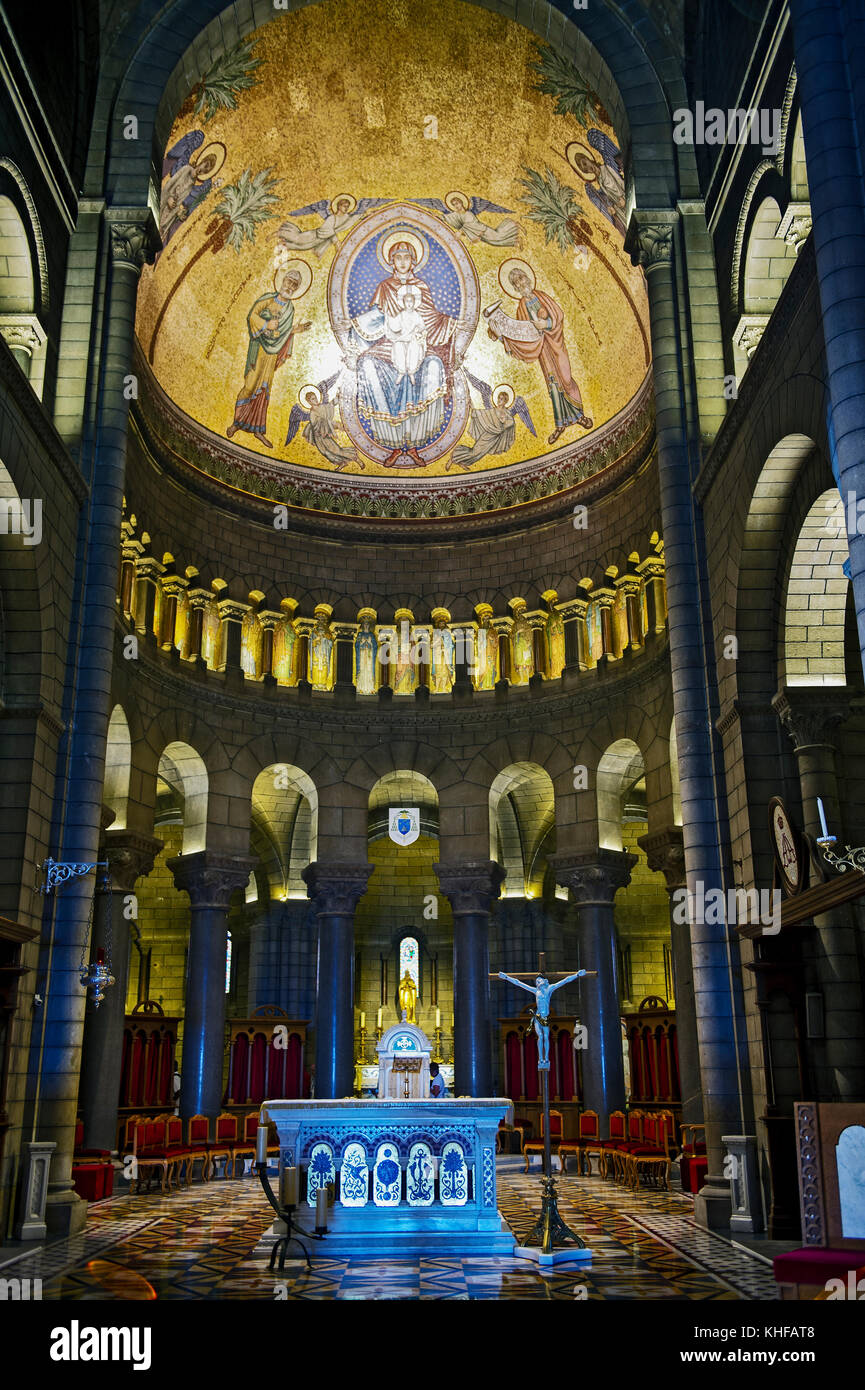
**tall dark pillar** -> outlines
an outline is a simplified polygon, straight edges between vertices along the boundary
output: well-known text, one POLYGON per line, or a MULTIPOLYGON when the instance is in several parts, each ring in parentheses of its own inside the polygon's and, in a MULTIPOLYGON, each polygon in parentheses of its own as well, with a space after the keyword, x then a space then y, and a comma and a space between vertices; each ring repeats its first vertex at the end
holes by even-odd
POLYGON ((107 990, 98 1010, 88 1003, 85 1014, 83 1050, 79 1095, 79 1106, 84 1124, 84 1146, 114 1151, 116 1144, 116 1126, 122 1066, 123 1034, 131 942, 129 920, 124 914, 125 899, 132 891, 137 880, 150 873, 156 856, 162 848, 162 841, 123 830, 108 830, 98 858, 109 863, 109 885, 103 888, 104 879, 97 880, 90 960, 97 949, 110 947, 110 964, 116 983, 107 990))
POLYGON ((184 1012, 184 1031, 181 1070, 181 1113, 185 1119, 198 1113, 211 1117, 219 1114, 222 1104, 225 1012, 225 975, 228 911, 232 893, 245 886, 256 862, 254 858, 202 851, 167 861, 178 889, 190 895, 191 919, 184 1012))
POLYGON ((454 920, 454 1045, 455 1093, 484 1098, 492 1093, 493 1076, 492 1067, 489 964, 490 911, 505 875, 505 869, 493 861, 441 863, 434 865, 441 889, 450 902, 454 920))
POLYGON ((315 1038, 315 1099, 352 1096, 354 1086, 354 913, 358 902, 365 892, 374 866, 366 862, 328 864, 314 862, 301 872, 314 903, 318 924, 317 1000, 315 1038))
POLYGON ((671 944, 675 994, 676 1028, 683 1122, 702 1123, 703 1111, 689 928, 686 914, 676 911, 675 894, 686 887, 685 861, 682 828, 671 826, 661 831, 640 837, 638 843, 645 850, 650 871, 663 872, 670 897, 671 944))
POLYGON ((580 959, 579 968, 597 972, 597 977, 581 982, 580 1020, 587 1029, 587 1046, 581 1057, 585 1107, 598 1112, 603 1134, 607 1136, 609 1112, 626 1107, 615 927, 613 906, 616 891, 629 883, 636 856, 622 851, 598 849, 579 855, 550 855, 557 882, 569 889, 571 901, 576 905, 580 959))
MULTIPOLYGON (((102 793, 111 698, 111 670, 116 637, 117 566, 125 480, 128 396, 138 276, 153 243, 153 215, 146 209, 107 209, 106 291, 95 320, 102 325, 91 356, 96 368, 89 395, 98 405, 98 413, 85 430, 80 463, 90 485, 89 499, 82 509, 78 532, 79 549, 88 554, 73 599, 73 611, 82 616, 83 626, 75 630, 63 705, 66 732, 59 742, 51 831, 52 855, 61 862, 97 863, 102 821, 102 793)), ((64 883, 46 904, 54 919, 43 921, 42 979, 45 983, 45 1000, 38 1026, 32 1028, 29 1089, 33 1097, 32 1129, 38 1141, 55 1142, 46 1203, 46 1223, 51 1234, 71 1234, 83 1227, 87 1208, 72 1188, 71 1176, 85 1003, 79 972, 82 946, 87 939, 95 880, 92 872, 64 883)))
MULTIPOLYGON (((634 211, 626 243, 632 257, 645 271, 649 298, 661 508, 667 585, 668 635, 677 736, 686 872, 691 902, 696 902, 699 884, 704 893, 725 888, 719 821, 726 812, 718 803, 720 770, 716 763, 713 732, 716 707, 710 638, 703 625, 704 574, 697 557, 704 524, 693 494, 694 473, 699 465, 699 451, 690 445, 696 431, 686 413, 689 396, 684 363, 694 359, 678 294, 677 262, 680 254, 679 212, 671 209, 634 211)), ((698 1221, 713 1228, 729 1224, 731 1203, 729 1179, 725 1178, 723 1134, 743 1134, 747 1119, 741 1080, 749 1074, 737 945, 723 922, 691 921, 691 949, 708 1158, 708 1175, 694 1205, 698 1221)))
POLYGON ((790 0, 795 59, 808 171, 808 181, 831 410, 829 424, 834 451, 833 466, 847 516, 851 572, 861 651, 865 663, 865 529, 859 509, 865 495, 865 205, 860 153, 865 107, 865 82, 861 69, 862 12, 860 0, 790 0))

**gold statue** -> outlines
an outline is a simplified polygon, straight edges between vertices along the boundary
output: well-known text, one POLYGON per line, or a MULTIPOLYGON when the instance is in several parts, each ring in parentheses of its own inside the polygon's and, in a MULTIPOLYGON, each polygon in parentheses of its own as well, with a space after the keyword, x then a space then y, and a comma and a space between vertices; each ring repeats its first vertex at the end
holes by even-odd
POLYGON ((405 1021, 411 1023, 416 1023, 416 1011, 417 989, 415 983, 407 968, 399 984, 398 996, 400 1009, 405 1021))

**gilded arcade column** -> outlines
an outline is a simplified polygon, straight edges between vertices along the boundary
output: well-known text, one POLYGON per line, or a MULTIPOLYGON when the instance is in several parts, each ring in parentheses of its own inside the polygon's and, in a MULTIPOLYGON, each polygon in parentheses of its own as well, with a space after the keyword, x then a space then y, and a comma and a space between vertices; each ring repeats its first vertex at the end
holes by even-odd
POLYGON ((599 849, 575 855, 551 855, 548 860, 553 866, 557 883, 568 888, 571 902, 576 908, 580 962, 564 962, 597 973, 597 977, 584 981, 580 987, 580 1019, 587 1030, 587 1048, 582 1052, 583 1106, 598 1111, 602 1135, 608 1135, 608 1118, 611 1111, 624 1109, 626 1101, 614 911, 615 893, 629 883, 636 856, 622 851, 599 849))
POLYGON ((225 1013, 225 971, 229 904, 233 893, 246 885, 257 860, 251 857, 202 851, 168 860, 167 866, 173 874, 176 887, 190 896, 191 919, 185 994, 183 1045, 181 1069, 181 1112, 184 1119, 199 1113, 211 1117, 219 1114, 222 1104, 225 1013))
POLYGON ((434 864, 441 891, 450 901, 453 914, 454 986, 454 1094, 481 1097, 491 1096, 493 1083, 489 967, 489 944, 490 912, 505 877, 505 869, 493 861, 452 862, 434 864))
MULTIPOLYGON (((863 983, 857 943, 857 928, 850 905, 843 905, 814 918, 814 966, 823 994, 825 1039, 810 1041, 817 1072, 823 1072, 822 1099, 849 1102, 860 1099, 865 1088, 865 1017, 863 1013, 863 983)), ((793 745, 799 774, 805 831, 816 838, 821 834, 816 798, 821 797, 830 831, 843 839, 836 767, 837 752, 830 732, 850 714, 850 696, 845 687, 788 687, 780 690, 771 703, 793 745)), ((803 951, 811 943, 803 937, 803 951)), ((834 846, 836 852, 843 853, 843 846, 834 846)))
POLYGON ((357 904, 366 891, 374 866, 365 861, 344 863, 311 863, 301 873, 314 902, 318 925, 318 957, 317 961, 314 1094, 316 1099, 343 1098, 354 1093, 354 915, 357 904))
POLYGON ((129 920, 124 914, 125 897, 133 892, 135 881, 151 872, 155 858, 163 847, 161 840, 124 830, 109 831, 105 834, 98 858, 108 861, 109 886, 104 887, 101 873, 96 885, 93 931, 89 959, 93 960, 97 949, 110 947, 110 963, 116 984, 105 991, 105 998, 97 1010, 88 1002, 85 1014, 79 1105, 84 1124, 84 1146, 112 1151, 116 1148, 116 1124, 122 1066, 123 1035, 131 943, 129 920))
POLYGON ((675 998, 677 1045, 683 1122, 702 1123, 703 1114, 689 925, 686 913, 675 911, 674 893, 686 887, 685 861, 682 828, 671 826, 663 830, 640 837, 638 843, 646 853, 649 869, 664 874, 670 898, 670 922, 675 998))

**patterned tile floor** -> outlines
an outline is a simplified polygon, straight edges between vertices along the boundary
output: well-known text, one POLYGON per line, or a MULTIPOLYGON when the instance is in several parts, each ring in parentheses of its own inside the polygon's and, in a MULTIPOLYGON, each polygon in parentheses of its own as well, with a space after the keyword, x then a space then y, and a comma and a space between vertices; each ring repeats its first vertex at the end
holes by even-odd
MULTIPOLYGON (((495 1258, 410 1258, 385 1262, 327 1258, 324 1246, 313 1242, 313 1269, 309 1273, 300 1259, 288 1261, 282 1276, 270 1274, 265 1260, 251 1253, 271 1220, 256 1178, 218 1181, 169 1195, 119 1196, 92 1206, 84 1233, 31 1253, 17 1254, 2 1269, 2 1275, 42 1279, 42 1300, 184 1300, 553 1299, 725 1301, 777 1298, 770 1263, 695 1225, 690 1198, 660 1191, 627 1192, 600 1178, 558 1177, 560 1215, 586 1239, 595 1254, 588 1268, 560 1267, 545 1275, 524 1260, 495 1258)), ((499 1208, 517 1236, 527 1234, 539 1205, 539 1176, 519 1171, 519 1162, 503 1160, 498 1177, 499 1208)))

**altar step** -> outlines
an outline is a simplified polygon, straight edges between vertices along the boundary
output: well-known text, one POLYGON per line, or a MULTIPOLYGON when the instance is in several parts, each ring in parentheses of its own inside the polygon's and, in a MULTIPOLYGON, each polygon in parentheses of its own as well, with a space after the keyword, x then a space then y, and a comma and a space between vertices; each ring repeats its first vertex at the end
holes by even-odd
MULTIPOLYGON (((350 1257, 369 1259, 391 1256, 513 1256, 516 1244, 515 1236, 500 1216, 491 1217, 480 1226, 476 1217, 467 1213, 465 1221, 455 1220, 453 1208, 447 1215, 415 1209, 384 1214, 380 1209, 373 1208, 367 1221, 356 1208, 344 1213, 331 1206, 328 1211, 328 1233, 321 1241, 308 1235, 314 1228, 314 1212, 301 1209, 300 1220, 305 1232, 293 1221, 292 1232, 299 1234, 308 1246, 311 1258, 350 1257)), ((284 1231, 283 1223, 275 1222, 261 1237, 253 1252, 253 1258, 269 1258, 272 1246, 284 1231)), ((293 1244, 289 1250, 289 1259, 301 1257, 298 1246, 293 1244)))

